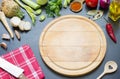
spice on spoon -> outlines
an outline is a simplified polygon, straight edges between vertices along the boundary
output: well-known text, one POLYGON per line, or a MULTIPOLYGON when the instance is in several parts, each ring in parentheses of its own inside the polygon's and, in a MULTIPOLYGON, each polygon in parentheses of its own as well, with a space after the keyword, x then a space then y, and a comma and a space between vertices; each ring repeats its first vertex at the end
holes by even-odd
POLYGON ((82 10, 83 7, 82 6, 85 1, 86 0, 74 0, 70 5, 70 9, 74 12, 78 12, 82 10))
POLYGON ((73 12, 79 12, 81 10, 82 6, 80 2, 76 1, 75 1, 71 3, 70 8, 73 12))

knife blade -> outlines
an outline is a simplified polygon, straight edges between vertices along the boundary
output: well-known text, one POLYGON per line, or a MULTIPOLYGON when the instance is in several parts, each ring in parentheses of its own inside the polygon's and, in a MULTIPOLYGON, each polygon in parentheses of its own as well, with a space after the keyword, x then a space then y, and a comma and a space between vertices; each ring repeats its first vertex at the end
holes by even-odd
POLYGON ((0 58, 0 67, 15 77, 21 79, 29 79, 23 74, 24 70, 23 69, 19 67, 14 65, 1 57, 0 58))

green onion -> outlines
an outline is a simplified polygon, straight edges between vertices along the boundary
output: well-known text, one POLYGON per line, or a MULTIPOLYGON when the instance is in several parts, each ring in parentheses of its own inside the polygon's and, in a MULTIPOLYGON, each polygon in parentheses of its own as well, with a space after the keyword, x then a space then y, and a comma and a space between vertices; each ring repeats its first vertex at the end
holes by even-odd
POLYGON ((67 7, 70 3, 72 0, 64 0, 63 5, 64 8, 68 8, 67 7))
POLYGON ((47 4, 49 0, 36 0, 37 2, 37 4, 42 5, 43 5, 47 4))
POLYGON ((40 22, 41 20, 41 22, 45 20, 46 18, 46 16, 45 15, 41 15, 39 19, 40 22))
POLYGON ((67 8, 67 4, 68 6, 67 1, 68 0, 64 0, 63 7, 66 8, 67 8))
POLYGON ((31 18, 32 19, 32 23, 35 24, 36 19, 36 15, 34 14, 34 10, 30 7, 23 4, 18 0, 14 0, 24 9, 25 9, 31 18))
POLYGON ((36 9, 41 8, 39 7, 41 6, 36 3, 30 0, 22 0, 23 2, 29 6, 34 9, 36 9))
POLYGON ((36 16, 37 15, 40 15, 42 11, 42 9, 39 9, 35 11, 36 16))

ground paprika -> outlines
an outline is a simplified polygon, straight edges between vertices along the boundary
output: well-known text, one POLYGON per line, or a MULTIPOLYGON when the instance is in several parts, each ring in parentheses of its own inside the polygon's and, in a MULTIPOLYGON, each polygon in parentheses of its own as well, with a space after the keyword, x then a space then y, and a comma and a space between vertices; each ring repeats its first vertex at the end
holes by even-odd
POLYGON ((71 3, 70 8, 73 12, 76 12, 80 11, 82 6, 80 2, 75 1, 71 3))

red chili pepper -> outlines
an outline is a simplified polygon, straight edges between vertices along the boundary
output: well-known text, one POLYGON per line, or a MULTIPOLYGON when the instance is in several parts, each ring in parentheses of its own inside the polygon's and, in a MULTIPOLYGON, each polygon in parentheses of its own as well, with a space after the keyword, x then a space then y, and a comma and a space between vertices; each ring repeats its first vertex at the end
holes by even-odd
MULTIPOLYGON (((116 43, 117 42, 113 29, 111 24, 109 23, 107 23, 106 26, 106 30, 111 39, 116 43)), ((107 21, 105 18, 104 19, 107 21)))
POLYGON ((111 24, 109 23, 106 24, 106 29, 108 34, 115 43, 117 42, 113 29, 111 24))

